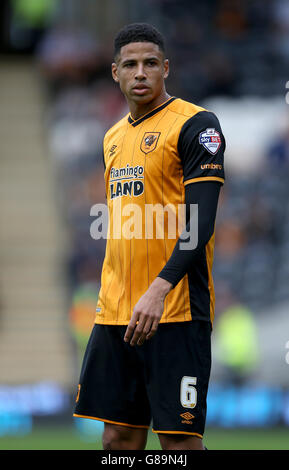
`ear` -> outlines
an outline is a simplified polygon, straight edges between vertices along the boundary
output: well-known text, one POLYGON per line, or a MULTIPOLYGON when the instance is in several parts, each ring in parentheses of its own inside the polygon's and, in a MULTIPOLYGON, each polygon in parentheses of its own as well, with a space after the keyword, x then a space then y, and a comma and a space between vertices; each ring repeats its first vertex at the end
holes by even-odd
POLYGON ((169 75, 169 61, 170 60, 166 59, 164 61, 164 79, 166 79, 169 75))
POLYGON ((119 81, 117 71, 117 65, 116 63, 112 63, 111 69, 112 73, 112 76, 115 82, 118 83, 119 81))

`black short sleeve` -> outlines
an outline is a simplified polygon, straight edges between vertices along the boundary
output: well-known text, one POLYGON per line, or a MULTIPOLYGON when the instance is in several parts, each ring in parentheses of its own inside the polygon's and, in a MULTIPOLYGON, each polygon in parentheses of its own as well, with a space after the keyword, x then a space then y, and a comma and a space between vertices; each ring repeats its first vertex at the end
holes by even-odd
POLYGON ((212 112, 206 111, 201 111, 186 121, 181 130, 178 142, 178 151, 183 164, 184 184, 203 180, 206 181, 215 180, 223 183, 225 178, 224 167, 224 153, 226 144, 218 118, 212 112))

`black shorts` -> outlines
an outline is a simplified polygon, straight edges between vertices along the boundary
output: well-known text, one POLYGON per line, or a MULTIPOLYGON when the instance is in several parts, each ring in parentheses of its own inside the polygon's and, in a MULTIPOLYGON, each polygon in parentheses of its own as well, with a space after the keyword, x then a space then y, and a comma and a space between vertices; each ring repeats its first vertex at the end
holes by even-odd
POLYGON ((140 428, 149 428, 152 421, 152 431, 158 433, 192 434, 202 437, 204 432, 206 416, 206 402, 211 363, 211 323, 195 320, 187 322, 160 324, 154 337, 147 341, 141 346, 131 346, 123 340, 127 326, 110 326, 96 324, 92 330, 83 361, 75 409, 74 416, 95 419, 110 423, 140 428))

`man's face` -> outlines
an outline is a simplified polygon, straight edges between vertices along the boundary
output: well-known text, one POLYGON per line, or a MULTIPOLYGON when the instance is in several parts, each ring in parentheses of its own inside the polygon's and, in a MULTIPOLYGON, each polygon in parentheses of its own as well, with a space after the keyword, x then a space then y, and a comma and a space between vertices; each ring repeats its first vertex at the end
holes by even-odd
POLYGON ((163 53, 156 44, 149 42, 133 42, 122 47, 115 63, 112 64, 112 74, 114 79, 120 86, 121 91, 126 97, 128 101, 137 104, 147 104, 154 100, 165 91, 164 81, 167 77, 169 72, 169 67, 168 60, 164 58, 163 53))

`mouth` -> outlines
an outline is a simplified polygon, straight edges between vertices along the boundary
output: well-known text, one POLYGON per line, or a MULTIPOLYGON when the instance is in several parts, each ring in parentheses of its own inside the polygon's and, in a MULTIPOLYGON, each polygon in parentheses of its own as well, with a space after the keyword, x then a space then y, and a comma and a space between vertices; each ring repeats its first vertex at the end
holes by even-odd
POLYGON ((139 84, 137 85, 132 88, 134 93, 138 95, 142 95, 146 93, 149 89, 149 87, 144 84, 139 84))

